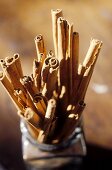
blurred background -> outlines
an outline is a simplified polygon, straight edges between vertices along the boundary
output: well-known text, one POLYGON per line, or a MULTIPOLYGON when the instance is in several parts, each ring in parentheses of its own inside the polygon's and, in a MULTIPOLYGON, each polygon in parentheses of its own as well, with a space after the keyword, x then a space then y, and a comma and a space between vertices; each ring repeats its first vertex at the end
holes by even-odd
MULTIPOLYGON (((111 159, 110 154, 112 150, 112 77, 111 73, 112 65, 112 1, 110 0, 65 0, 58 1, 46 0, 48 1, 34 0, 36 1, 30 0, 25 1, 19 0, 0 0, 0 59, 4 58, 7 56, 11 56, 15 53, 19 53, 20 55, 24 72, 25 75, 29 75, 32 71, 32 63, 35 56, 36 58, 36 53, 34 39, 37 34, 42 34, 44 37, 45 43, 47 50, 53 49, 52 31, 51 20, 51 9, 56 9, 58 8, 63 9, 64 17, 70 21, 74 23, 74 30, 79 32, 80 38, 80 62, 82 62, 84 58, 89 47, 90 39, 92 38, 96 38, 103 41, 103 45, 98 59, 95 68, 91 81, 88 88, 85 101, 87 105, 85 110, 83 114, 84 116, 84 128, 88 149, 88 153, 91 158, 89 159, 93 159, 97 158, 97 162, 102 155, 106 150, 107 156, 103 158, 111 159), (93 147, 92 153, 90 146, 94 146, 93 147)), ((9 97, 2 86, 0 85, 0 153, 0 161, 6 166, 16 166, 16 163, 22 159, 18 157, 21 155, 21 135, 19 127, 19 118, 16 113, 16 109, 9 97), (15 162, 15 157, 19 158, 15 162)))

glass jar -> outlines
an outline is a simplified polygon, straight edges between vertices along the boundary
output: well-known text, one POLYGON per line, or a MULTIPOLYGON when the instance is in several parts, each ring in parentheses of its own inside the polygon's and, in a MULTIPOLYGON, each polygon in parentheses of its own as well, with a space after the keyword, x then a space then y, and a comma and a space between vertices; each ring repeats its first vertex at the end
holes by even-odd
POLYGON ((84 134, 83 130, 83 126, 81 124, 75 128, 74 132, 72 134, 68 139, 63 142, 59 144, 41 144, 36 141, 30 134, 28 130, 27 125, 22 119, 20 125, 20 126, 22 134, 22 144, 23 158, 25 163, 28 170, 47 169, 49 170, 57 168, 59 169, 60 168, 71 163, 73 164, 75 170, 79 168, 82 162, 83 158, 86 154, 86 146, 84 134))

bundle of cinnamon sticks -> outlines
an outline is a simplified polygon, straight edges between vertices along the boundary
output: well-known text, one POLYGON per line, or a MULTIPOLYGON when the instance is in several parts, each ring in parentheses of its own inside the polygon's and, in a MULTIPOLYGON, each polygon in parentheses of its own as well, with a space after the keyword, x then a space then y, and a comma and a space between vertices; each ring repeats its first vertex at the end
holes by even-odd
POLYGON ((29 76, 24 76, 23 72, 20 58, 19 54, 14 54, 14 56, 5 58, 0 60, 0 63, 3 71, 0 72, 0 80, 3 85, 17 108, 18 114, 26 123, 30 133, 38 142, 43 143, 47 143, 52 144, 61 142, 69 137, 75 129, 75 127, 79 124, 82 113, 85 106, 84 100, 89 83, 103 42, 93 38, 90 42, 90 46, 82 64, 80 64, 79 59, 79 33, 73 30, 73 24, 70 24, 63 16, 62 10, 58 9, 56 10, 51 10, 52 22, 53 39, 54 47, 54 53, 52 50, 47 52, 44 42, 43 36, 39 35, 34 39, 36 47, 37 57, 33 62, 32 74, 29 76))

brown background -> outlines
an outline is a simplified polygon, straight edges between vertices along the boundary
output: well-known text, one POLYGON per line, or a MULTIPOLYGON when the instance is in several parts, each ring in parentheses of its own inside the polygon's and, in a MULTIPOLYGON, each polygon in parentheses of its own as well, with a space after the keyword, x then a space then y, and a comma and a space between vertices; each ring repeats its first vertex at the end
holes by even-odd
MULTIPOLYGON (((99 39, 103 41, 102 49, 96 65, 95 70, 88 88, 87 94, 85 99, 87 106, 83 114, 84 116, 84 128, 87 142, 104 147, 105 148, 112 149, 112 76, 111 72, 112 66, 112 1, 110 0, 83 0, 64 0, 60 1, 44 0, 43 1, 39 0, 34 1, 32 0, 23 1, 21 0, 17 1, 13 0, 1 0, 0 3, 0 58, 5 58, 6 56, 10 56, 17 52, 20 54, 25 76, 32 72, 32 62, 34 57, 36 57, 36 53, 34 41, 34 37, 38 34, 43 34, 47 50, 53 49, 52 40, 51 17, 50 13, 51 9, 62 8, 65 18, 74 23, 74 30, 78 31, 80 35, 80 61, 82 61, 87 51, 91 37, 99 39), (107 91, 102 91, 102 93, 95 92, 94 85, 99 85, 101 90, 101 85, 105 85, 107 91)), ((16 148, 12 148, 15 144, 19 146, 20 138, 19 122, 19 118, 16 113, 16 109, 5 91, 0 84, 0 149, 5 151, 6 150, 16 153, 16 148)))

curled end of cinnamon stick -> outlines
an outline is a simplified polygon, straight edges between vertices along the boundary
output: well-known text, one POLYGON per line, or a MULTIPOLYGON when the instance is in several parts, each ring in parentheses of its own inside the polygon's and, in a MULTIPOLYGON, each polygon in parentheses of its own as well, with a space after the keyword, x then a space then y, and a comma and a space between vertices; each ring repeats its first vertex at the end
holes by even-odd
POLYGON ((39 35, 37 35, 34 39, 35 42, 39 42, 42 41, 43 37, 40 33, 39 35))
POLYGON ((51 13, 56 15, 57 14, 62 13, 62 9, 51 9, 51 13))
POLYGON ((15 60, 19 58, 19 54, 17 52, 16 54, 15 52, 14 57, 15 60))

